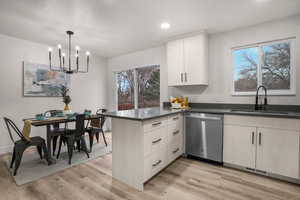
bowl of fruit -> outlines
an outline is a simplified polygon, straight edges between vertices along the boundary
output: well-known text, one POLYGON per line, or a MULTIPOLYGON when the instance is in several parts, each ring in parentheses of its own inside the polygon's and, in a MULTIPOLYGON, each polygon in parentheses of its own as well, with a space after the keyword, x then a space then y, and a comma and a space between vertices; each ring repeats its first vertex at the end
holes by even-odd
POLYGON ((180 108, 184 107, 184 99, 181 97, 171 97, 170 100, 172 109, 182 109, 180 108))

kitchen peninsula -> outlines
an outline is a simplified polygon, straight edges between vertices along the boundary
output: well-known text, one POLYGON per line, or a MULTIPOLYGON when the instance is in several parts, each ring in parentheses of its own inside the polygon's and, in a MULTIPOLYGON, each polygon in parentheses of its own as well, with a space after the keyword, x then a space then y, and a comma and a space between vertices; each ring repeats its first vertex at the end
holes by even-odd
POLYGON ((112 177, 125 183, 137 189, 142 190, 144 183, 160 171, 177 158, 183 153, 183 121, 182 110, 175 110, 159 108, 151 108, 149 109, 142 109, 111 112, 104 115, 108 117, 112 117, 112 139, 113 143, 112 148, 112 161, 113 165, 112 170, 112 177))

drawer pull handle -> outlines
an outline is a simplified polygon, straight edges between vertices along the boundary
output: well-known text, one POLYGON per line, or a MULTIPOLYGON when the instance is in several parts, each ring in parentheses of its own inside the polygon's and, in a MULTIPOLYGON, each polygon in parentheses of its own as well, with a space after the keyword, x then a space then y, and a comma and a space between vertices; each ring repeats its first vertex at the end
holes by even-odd
POLYGON ((175 149, 172 153, 174 154, 178 152, 179 150, 179 148, 175 149))
POLYGON ((151 167, 155 167, 159 165, 162 161, 163 160, 160 160, 155 163, 151 165, 153 166, 151 167))
POLYGON ((256 133, 252 132, 252 144, 254 144, 254 134, 256 133))
POLYGON ((180 118, 178 117, 174 117, 173 120, 178 120, 180 118))
POLYGON ((153 143, 151 144, 155 144, 161 141, 163 139, 160 138, 151 142, 153 143))
POLYGON ((158 123, 153 123, 152 126, 157 126, 162 124, 162 122, 156 122, 158 123))
POLYGON ((173 131, 173 135, 175 135, 179 133, 181 131, 178 130, 174 132, 173 131))
POLYGON ((259 145, 263 144, 262 143, 262 135, 260 131, 259 133, 259 145))

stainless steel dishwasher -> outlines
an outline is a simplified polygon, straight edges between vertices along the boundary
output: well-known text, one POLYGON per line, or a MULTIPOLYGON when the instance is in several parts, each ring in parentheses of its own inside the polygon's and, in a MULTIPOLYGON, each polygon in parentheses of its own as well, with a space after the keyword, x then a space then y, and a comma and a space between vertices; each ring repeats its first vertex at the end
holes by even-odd
POLYGON ((223 162, 223 115, 202 113, 188 113, 185 115, 186 123, 186 154, 192 156, 209 160, 221 163, 223 162))

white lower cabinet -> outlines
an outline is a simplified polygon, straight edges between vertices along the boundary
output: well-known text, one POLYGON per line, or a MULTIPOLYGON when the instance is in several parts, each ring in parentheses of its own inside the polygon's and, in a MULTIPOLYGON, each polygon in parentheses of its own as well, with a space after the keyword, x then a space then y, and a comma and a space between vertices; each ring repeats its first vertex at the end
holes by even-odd
POLYGON ((257 152, 256 167, 259 170, 294 178, 299 178, 299 132, 282 130, 267 128, 258 128, 257 152))
POLYGON ((224 125, 224 143, 223 158, 224 162, 233 164, 246 167, 249 168, 255 168, 256 146, 256 129, 255 127, 251 127, 232 125, 224 125))
POLYGON ((287 119, 259 117, 238 116, 225 115, 224 119, 224 146, 223 155, 224 163, 233 164, 241 167, 250 168, 262 172, 270 173, 292 178, 299 178, 299 164, 300 162, 299 157, 300 145, 299 147, 300 135, 300 121, 292 119, 290 121, 287 119), (257 127, 253 125, 257 123, 257 127))
POLYGON ((183 121, 181 113, 176 115, 172 115, 167 118, 157 119, 153 121, 147 122, 147 120, 144 124, 144 181, 146 181, 156 174, 173 161, 180 156, 183 152, 183 121))

